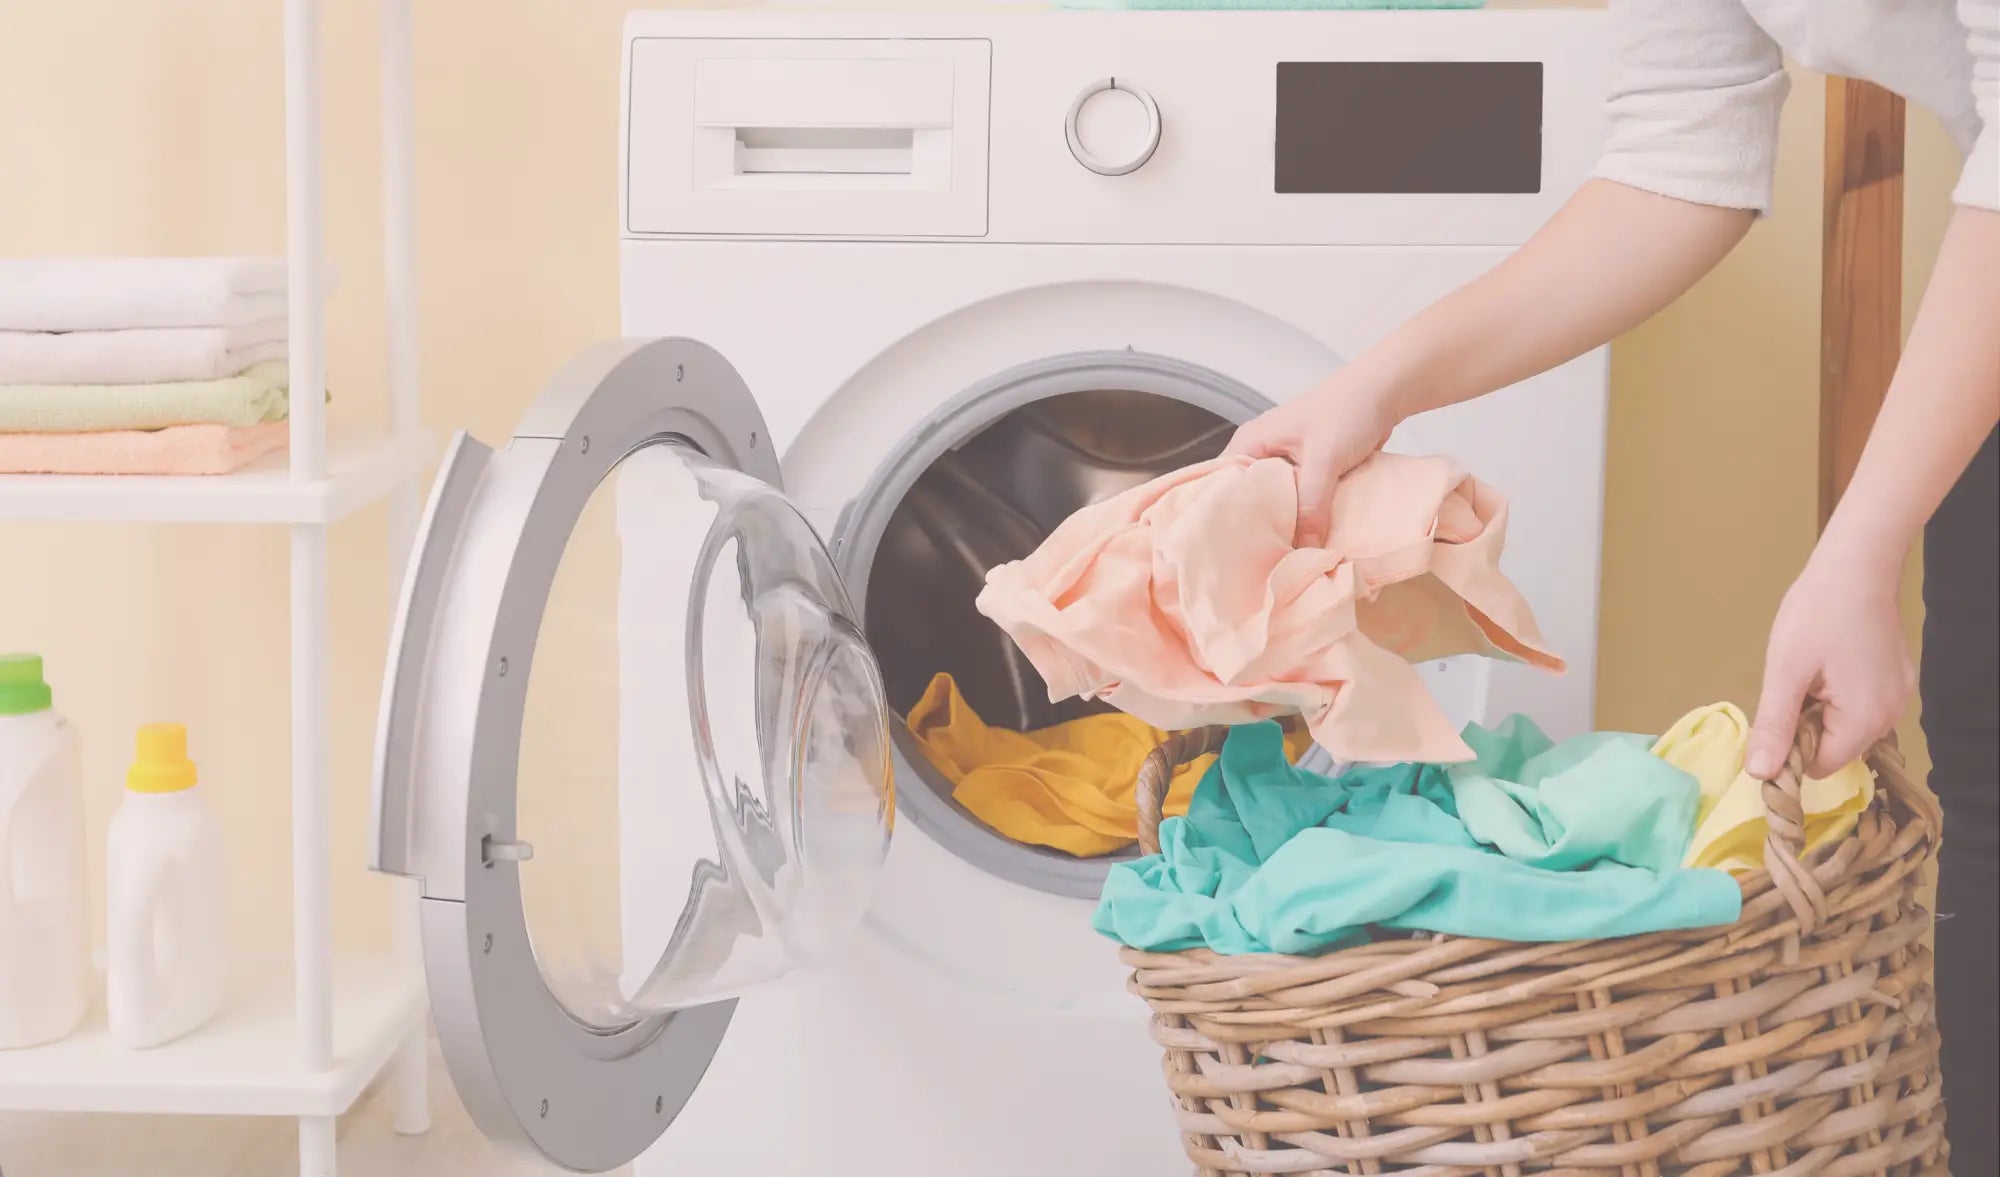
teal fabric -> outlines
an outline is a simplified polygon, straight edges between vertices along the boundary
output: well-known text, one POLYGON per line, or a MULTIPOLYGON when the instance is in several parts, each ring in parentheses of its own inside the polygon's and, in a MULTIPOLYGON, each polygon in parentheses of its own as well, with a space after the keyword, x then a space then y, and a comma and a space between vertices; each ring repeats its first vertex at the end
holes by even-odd
POLYGON ((1679 869, 1692 833, 1700 789, 1695 779, 1652 756, 1645 737, 1600 733, 1554 744, 1531 722, 1518 716, 1489 731, 1474 725, 1464 735, 1478 759, 1451 767, 1411 764, 1358 768, 1331 779, 1288 764, 1279 727, 1268 722, 1237 728, 1197 790, 1187 815, 1162 823, 1162 853, 1112 867, 1093 923, 1098 931, 1126 945, 1159 952, 1205 946, 1219 953, 1307 954, 1360 942, 1372 927, 1538 942, 1614 937, 1660 930, 1730 924, 1740 915, 1740 888, 1725 871, 1679 869))
POLYGON ((1694 777, 1651 754, 1652 737, 1620 733, 1595 733, 1555 744, 1528 719, 1514 715, 1492 731, 1471 724, 1462 735, 1475 754, 1475 761, 1448 768, 1452 798, 1462 819, 1479 840, 1518 862, 1553 871, 1583 870, 1600 861, 1617 862, 1663 874, 1679 869, 1692 840, 1699 804, 1699 784, 1694 777))
POLYGON ((1483 7, 1484 0, 1055 0, 1055 7, 1074 9, 1125 10, 1312 10, 1425 9, 1466 9, 1483 7))

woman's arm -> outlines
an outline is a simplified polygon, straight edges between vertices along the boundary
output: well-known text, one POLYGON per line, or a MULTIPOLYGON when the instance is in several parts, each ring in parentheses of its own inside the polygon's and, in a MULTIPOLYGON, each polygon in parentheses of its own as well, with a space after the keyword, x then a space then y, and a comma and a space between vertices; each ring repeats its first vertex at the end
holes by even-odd
POLYGON ((1954 215, 1902 358, 1850 484, 1799 580, 1788 593, 1773 628, 1748 770, 1766 779, 1777 771, 1789 750, 1801 705, 1809 694, 1826 704, 1825 733, 1809 774, 1821 777, 1856 757, 1893 725, 1914 689, 1914 672, 1903 638, 1897 595, 1900 572, 1922 529, 2000 419, 2000 210, 1960 206, 1954 215))
POLYGON ((1589 181, 1522 249, 1480 278, 1449 295, 1400 327, 1356 363, 1373 374, 1398 419, 1481 396, 1562 364, 1640 324, 1679 297, 1726 256, 1748 231, 1754 216, 1748 211, 1691 203, 1603 180, 1589 181))
POLYGON ((1291 458, 1300 468, 1299 543, 1310 546, 1324 540, 1333 483, 1385 441, 1391 429, 1405 417, 1489 393, 1572 359, 1635 326, 1677 298, 1733 248, 1752 224, 1752 212, 1692 203, 1601 179, 1586 183, 1541 230, 1505 262, 1413 317, 1316 388, 1245 425, 1231 442, 1230 452, 1291 458))
POLYGON ((1423 312, 1309 392, 1239 430, 1230 452, 1291 458, 1300 468, 1300 543, 1323 541, 1333 484, 1376 449, 1403 417, 1476 397, 1534 375, 1609 341, 1670 303, 1716 264, 1770 205, 1780 110, 1789 86, 1779 48, 1738 0, 1609 0, 1610 43, 1616 66, 1606 104, 1607 138, 1595 174, 1538 233, 1500 266, 1423 312))

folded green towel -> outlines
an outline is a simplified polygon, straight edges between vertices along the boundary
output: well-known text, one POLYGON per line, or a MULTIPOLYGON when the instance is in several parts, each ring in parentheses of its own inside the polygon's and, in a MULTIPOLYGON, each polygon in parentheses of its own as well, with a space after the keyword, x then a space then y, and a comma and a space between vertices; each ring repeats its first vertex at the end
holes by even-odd
POLYGON ((1485 0, 1054 0, 1057 8, 1105 10, 1366 10, 1397 9, 1469 9, 1482 7, 1485 0))
POLYGON ((1740 915, 1741 888, 1727 872, 1679 867, 1693 830, 1700 789, 1694 778, 1651 755, 1647 738, 1602 732, 1555 745, 1528 720, 1517 717, 1490 731, 1468 726, 1466 740, 1479 756, 1472 764, 1362 767, 1332 779, 1290 766, 1278 725, 1269 722, 1236 728, 1196 791, 1187 815, 1161 825, 1162 853, 1112 866, 1094 922, 1099 932, 1130 946, 1157 952, 1204 947, 1221 954, 1313 953, 1367 939, 1369 926, 1531 942, 1565 941, 1729 924, 1740 915))
POLYGON ((282 360, 258 364, 236 376, 211 380, 122 385, 0 385, 0 433, 66 433, 156 429, 188 424, 247 426, 284 419, 288 414, 288 367, 282 360))

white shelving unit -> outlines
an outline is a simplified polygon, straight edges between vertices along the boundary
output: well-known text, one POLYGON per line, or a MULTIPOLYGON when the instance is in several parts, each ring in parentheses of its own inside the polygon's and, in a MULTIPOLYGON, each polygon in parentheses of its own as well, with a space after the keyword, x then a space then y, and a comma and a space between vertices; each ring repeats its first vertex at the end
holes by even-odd
POLYGON ((422 1017, 421 977, 395 957, 357 957, 337 961, 333 977, 334 1011, 331 1066, 312 1070, 301 1065, 296 1043, 299 1023, 285 969, 272 968, 277 984, 244 974, 217 1019, 196 1033, 159 1048, 134 1052, 109 1041, 101 1009, 73 1036, 33 1051, 0 1051, 0 1105, 16 1111, 263 1115, 312 1118, 341 1115, 388 1063, 422 1017))
POLYGON ((164 523, 330 524, 410 484, 436 456, 435 438, 421 430, 395 434, 336 430, 327 437, 324 477, 311 480, 295 479, 284 454, 273 454, 234 474, 218 477, 135 476, 0 475, 0 520, 110 521, 164 523))
MULTIPOLYGON (((390 502, 391 591, 399 583, 418 519, 418 479, 436 448, 419 426, 411 127, 411 0, 384 0, 380 18, 389 420, 375 433, 327 432, 323 397, 293 395, 289 451, 227 476, 193 478, 0 476, 0 519, 285 525, 290 533, 293 916, 292 962, 244 970, 221 1017, 183 1040, 138 1053, 110 1044, 100 1014, 74 1036, 44 1047, 0 1053, 0 1110, 286 1116, 299 1119, 300 1177, 336 1177, 335 1121, 384 1070, 394 1069, 395 1128, 409 1134, 428 1128, 423 1032, 424 992, 418 955, 415 894, 405 888, 395 895, 396 951, 385 957, 336 959, 331 946, 328 741, 329 525, 384 497, 390 502)), ((285 0, 287 222, 290 301, 290 388, 325 388, 322 88, 318 0, 285 0)))

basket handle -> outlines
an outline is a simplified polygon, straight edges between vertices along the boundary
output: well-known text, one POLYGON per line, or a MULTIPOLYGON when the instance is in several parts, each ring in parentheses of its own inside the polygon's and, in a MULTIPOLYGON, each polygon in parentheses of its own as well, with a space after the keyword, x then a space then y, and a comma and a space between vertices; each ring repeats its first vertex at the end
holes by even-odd
POLYGON ((1157 854, 1160 850, 1159 833, 1164 802, 1174 773, 1180 767, 1221 748, 1230 728, 1218 725, 1194 729, 1175 734, 1153 750, 1142 764, 1137 777, 1135 800, 1138 813, 1138 839, 1145 854, 1157 854))
MULTIPOLYGON (((1780 772, 1761 789, 1767 820, 1765 868, 1800 922, 1802 933, 1809 934, 1826 915, 1826 894, 1804 862, 1804 815, 1801 797, 1804 768, 1816 752, 1822 732, 1821 707, 1813 703, 1803 713, 1792 750, 1780 772)), ((1139 769, 1135 792, 1140 846, 1146 854, 1158 854, 1163 805, 1175 769, 1221 747, 1230 728, 1213 725, 1176 734, 1152 751, 1139 769)), ((1938 801, 1930 791, 1910 778, 1893 732, 1883 737, 1866 756, 1891 801, 1926 827, 1932 840, 1938 836, 1942 819, 1938 801)))
MULTIPOLYGON (((1806 765, 1815 757, 1823 730, 1823 712, 1820 703, 1808 704, 1799 723, 1794 744, 1781 770, 1761 787, 1767 827, 1764 866, 1774 885, 1798 919, 1802 935, 1810 935, 1827 914, 1827 894, 1804 861, 1805 821, 1801 794, 1806 765)), ((1910 777, 1894 731, 1883 736, 1864 757, 1893 804, 1924 827, 1930 840, 1938 839, 1943 818, 1937 797, 1910 777)))

